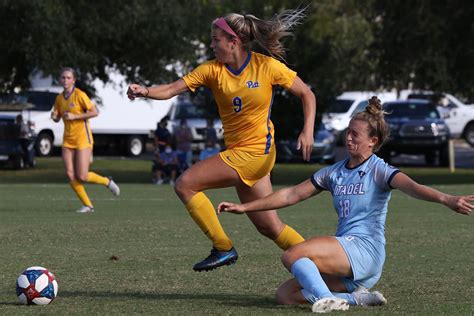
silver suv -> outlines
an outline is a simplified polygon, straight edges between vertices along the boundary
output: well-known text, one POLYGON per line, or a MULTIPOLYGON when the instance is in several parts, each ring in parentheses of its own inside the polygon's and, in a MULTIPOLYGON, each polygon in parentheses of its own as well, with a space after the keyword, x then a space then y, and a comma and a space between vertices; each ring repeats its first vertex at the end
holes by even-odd
MULTIPOLYGON (((193 151, 201 150, 204 148, 205 136, 205 130, 207 125, 207 121, 210 116, 209 112, 206 107, 197 105, 198 104, 192 102, 192 100, 186 97, 179 97, 177 101, 171 107, 168 113, 169 121, 168 128, 172 134, 178 126, 179 127, 182 119, 186 119, 188 125, 192 131, 193 143, 192 147, 193 151)), ((218 142, 222 144, 224 131, 220 119, 214 119, 214 123, 213 125, 216 131, 218 142)))

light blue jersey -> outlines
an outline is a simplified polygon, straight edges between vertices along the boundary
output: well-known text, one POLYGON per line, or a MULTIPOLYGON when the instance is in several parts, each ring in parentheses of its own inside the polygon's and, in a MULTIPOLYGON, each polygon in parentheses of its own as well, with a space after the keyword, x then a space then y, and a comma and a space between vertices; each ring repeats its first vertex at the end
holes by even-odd
POLYGON ((363 163, 356 167, 352 168, 347 168, 348 159, 322 169, 315 173, 311 179, 316 188, 330 191, 333 197, 333 203, 338 215, 338 224, 335 236, 343 236, 352 235, 369 237, 377 241, 385 243, 384 233, 388 202, 391 196, 391 192, 390 181, 399 170, 385 162, 374 154, 363 163))
POLYGON ((317 189, 330 191, 333 197, 333 203, 338 215, 338 224, 335 236, 344 249, 350 262, 354 278, 342 278, 349 293, 361 285, 367 288, 373 287, 380 278, 385 258, 385 238, 384 233, 388 202, 391 196, 390 180, 400 171, 388 164, 374 154, 368 160, 353 168, 347 168, 348 159, 317 171, 310 179, 317 189))

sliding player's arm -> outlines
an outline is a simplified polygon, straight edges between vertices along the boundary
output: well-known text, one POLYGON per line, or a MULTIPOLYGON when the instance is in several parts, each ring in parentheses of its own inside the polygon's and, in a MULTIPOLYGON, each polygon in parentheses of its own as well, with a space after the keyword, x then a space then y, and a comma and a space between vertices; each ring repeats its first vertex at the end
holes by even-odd
POLYGON ((316 188, 310 180, 307 180, 295 186, 282 189, 271 194, 264 198, 243 204, 236 204, 228 202, 224 202, 220 203, 217 209, 217 213, 226 212, 230 212, 239 214, 248 212, 259 211, 263 211, 277 209, 292 205, 304 200, 321 192, 321 191, 316 188))
POLYGON ((444 193, 424 185, 419 184, 403 173, 399 172, 393 178, 390 184, 392 187, 398 189, 407 194, 415 198, 423 200, 442 204, 461 214, 470 215, 474 208, 474 195, 460 196, 455 196, 444 193))

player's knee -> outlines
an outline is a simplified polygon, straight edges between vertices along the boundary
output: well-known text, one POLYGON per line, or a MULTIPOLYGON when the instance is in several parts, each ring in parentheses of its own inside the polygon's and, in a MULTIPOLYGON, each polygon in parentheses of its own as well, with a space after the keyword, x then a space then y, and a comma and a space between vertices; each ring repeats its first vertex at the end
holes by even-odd
POLYGON ((82 182, 87 182, 88 178, 87 172, 86 174, 80 174, 76 175, 76 179, 82 182))
POLYGON ((186 173, 184 173, 176 179, 174 189, 176 194, 182 199, 186 199, 190 196, 192 196, 191 190, 190 187, 190 183, 187 176, 186 177, 186 173))
POLYGON ((176 179, 174 189, 177 195, 179 196, 183 193, 186 188, 186 186, 184 182, 183 183, 183 179, 182 175, 176 179))
POLYGON ((289 270, 290 270, 293 263, 299 258, 298 256, 292 248, 291 248, 287 250, 282 254, 281 259, 282 264, 289 270))

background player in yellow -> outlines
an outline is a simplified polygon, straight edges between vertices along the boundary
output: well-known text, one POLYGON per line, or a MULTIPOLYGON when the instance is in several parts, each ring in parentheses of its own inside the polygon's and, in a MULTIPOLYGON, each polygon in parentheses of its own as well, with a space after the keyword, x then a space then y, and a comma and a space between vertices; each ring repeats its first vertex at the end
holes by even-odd
MULTIPOLYGON (((275 86, 281 86, 301 99, 304 115, 304 126, 298 138, 298 147, 302 150, 303 158, 309 160, 314 140, 314 123, 316 108, 316 100, 312 91, 295 73, 277 59, 283 60, 284 48, 279 40, 284 36, 291 34, 291 29, 303 18, 303 12, 290 10, 281 13, 270 20, 262 20, 252 15, 243 15, 232 13, 213 21, 211 32, 212 40, 210 46, 215 55, 215 59, 202 64, 181 79, 174 82, 149 88, 135 84, 129 85, 128 96, 132 100, 140 96, 159 100, 168 99, 183 92, 192 91, 201 86, 210 88, 216 100, 223 125, 226 150, 217 155, 197 163, 183 173, 176 183, 175 191, 185 205, 193 219, 213 243, 211 254, 204 260, 194 265, 193 269, 197 271, 208 271, 220 266, 234 263, 239 258, 232 242, 223 230, 211 202, 202 191, 209 189, 235 186, 240 202, 248 202, 268 195, 273 192, 269 175, 274 165, 275 159, 274 131, 270 116, 275 86), (252 52, 250 48, 254 42, 260 45, 270 56, 252 52)), ((273 240, 281 249, 286 249, 304 240, 297 232, 281 221, 275 209, 269 212, 249 213, 248 216, 260 233, 273 240)))
POLYGON ((64 124, 64 132, 63 139, 62 156, 67 176, 70 182, 71 187, 76 193, 84 206, 76 212, 83 213, 87 213, 94 212, 94 208, 84 188, 83 182, 85 182, 101 184, 108 187, 114 195, 119 196, 120 190, 116 183, 109 177, 104 177, 89 171, 90 160, 93 148, 93 139, 88 119, 98 116, 97 109, 86 94, 75 86, 76 78, 75 71, 71 68, 63 68, 60 77, 60 81, 64 89, 56 98, 51 115, 52 119, 57 123, 62 117, 64 124))

